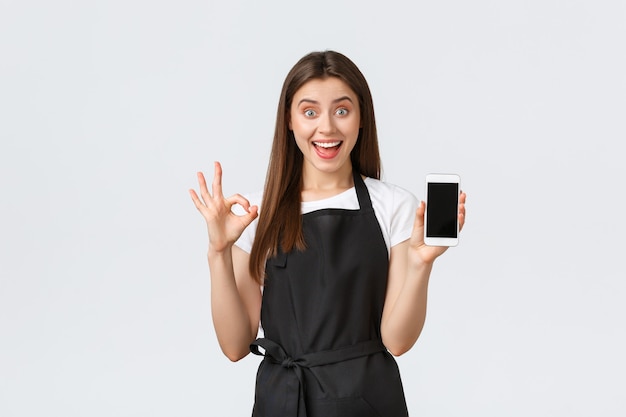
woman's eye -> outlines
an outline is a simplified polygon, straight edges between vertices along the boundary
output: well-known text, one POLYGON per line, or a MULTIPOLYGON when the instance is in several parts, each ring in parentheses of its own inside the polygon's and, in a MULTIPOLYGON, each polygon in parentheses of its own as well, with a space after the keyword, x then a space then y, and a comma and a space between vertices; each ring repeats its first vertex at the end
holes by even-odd
POLYGON ((316 114, 314 110, 310 109, 306 110, 305 109, 304 115, 307 117, 314 117, 316 114))
POLYGON ((336 114, 340 116, 344 116, 348 114, 348 110, 344 108, 341 108, 336 111, 336 114))

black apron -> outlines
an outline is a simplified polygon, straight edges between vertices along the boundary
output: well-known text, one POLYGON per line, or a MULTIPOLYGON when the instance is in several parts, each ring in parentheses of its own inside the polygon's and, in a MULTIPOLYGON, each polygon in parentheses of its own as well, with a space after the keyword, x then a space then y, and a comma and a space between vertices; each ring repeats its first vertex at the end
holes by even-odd
POLYGON ((303 215, 303 231, 307 248, 303 251, 282 252, 267 261, 261 315, 265 338, 256 340, 251 346, 251 352, 265 357, 258 368, 253 417, 406 417, 408 413, 399 371, 395 360, 382 344, 380 328, 386 289, 389 262, 387 248, 366 187, 360 175, 355 172, 354 181, 360 210, 323 209, 303 215))

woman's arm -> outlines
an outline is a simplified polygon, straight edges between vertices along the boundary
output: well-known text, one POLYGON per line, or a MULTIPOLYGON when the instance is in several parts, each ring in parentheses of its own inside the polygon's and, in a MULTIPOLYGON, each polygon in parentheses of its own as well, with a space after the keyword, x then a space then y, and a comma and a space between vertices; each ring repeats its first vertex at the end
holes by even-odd
POLYGON ((216 161, 211 195, 210 194, 203 174, 198 172, 201 200, 194 190, 190 190, 191 197, 196 207, 206 220, 209 238, 208 258, 211 280, 211 306, 213 321, 220 347, 226 356, 234 362, 249 354, 249 346, 256 336, 259 322, 261 301, 261 289, 248 271, 248 255, 242 250, 234 246, 234 242, 239 238, 246 227, 257 217, 258 207, 250 205, 248 200, 237 194, 228 198, 224 197, 222 191, 222 166, 216 161), (240 216, 234 214, 231 209, 234 204, 240 204, 247 213, 240 216))
MULTIPOLYGON (((435 259, 446 251, 447 247, 426 246, 423 241, 425 204, 421 202, 416 212, 413 230, 410 239, 392 247, 391 251, 387 290, 381 325, 381 332, 384 345, 393 355, 398 356, 408 351, 416 342, 422 330, 425 321, 426 313, 428 284, 435 259)), ((466 196, 463 192, 460 197, 459 212, 459 228, 462 229, 465 219, 465 206, 466 196)))
POLYGON ((211 279, 211 307, 213 322, 220 347, 225 355, 232 361, 236 361, 246 356, 249 352, 250 343, 256 339, 259 327, 261 303, 261 292, 259 284, 250 275, 248 265, 249 255, 235 245, 228 250, 220 253, 209 251, 208 257, 211 279))

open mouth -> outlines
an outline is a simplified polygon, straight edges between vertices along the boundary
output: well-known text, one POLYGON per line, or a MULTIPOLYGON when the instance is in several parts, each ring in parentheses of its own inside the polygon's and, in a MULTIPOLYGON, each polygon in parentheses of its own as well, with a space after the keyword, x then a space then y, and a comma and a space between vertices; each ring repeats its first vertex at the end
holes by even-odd
POLYGON ((338 155, 343 142, 344 141, 314 141, 313 143, 316 153, 320 158, 325 159, 331 159, 338 155))
POLYGON ((343 141, 335 141, 331 142, 313 142, 314 146, 318 149, 323 150, 332 150, 337 149, 341 146, 342 142, 343 141))

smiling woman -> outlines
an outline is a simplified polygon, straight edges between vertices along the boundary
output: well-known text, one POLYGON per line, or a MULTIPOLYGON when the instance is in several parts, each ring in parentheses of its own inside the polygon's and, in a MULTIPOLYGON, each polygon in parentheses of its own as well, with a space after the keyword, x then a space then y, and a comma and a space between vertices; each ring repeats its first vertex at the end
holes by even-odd
MULTIPOLYGON (((235 362, 251 352, 264 356, 258 371, 253 417, 404 417, 408 415, 401 379, 394 356, 409 351, 419 336, 425 320, 427 288, 433 263, 447 248, 424 245, 424 206, 410 192, 379 180, 381 166, 372 100, 366 80, 353 62, 339 52, 314 52, 302 58, 287 75, 279 102, 275 133, 264 192, 257 198, 235 195, 226 199, 222 192, 222 166, 216 162, 211 193, 201 172, 198 176, 201 198, 191 189, 191 198, 208 223, 212 314, 218 340, 224 353, 235 362), (256 339, 261 325, 265 337, 256 339)), ((464 225, 465 194, 459 195, 459 225, 464 225)))
POLYGON ((333 180, 350 180, 351 172, 350 156, 358 138, 360 126, 360 110, 356 93, 342 80, 334 77, 329 77, 324 79, 314 79, 303 85, 296 93, 289 114, 289 128, 293 133, 296 143, 304 158, 303 171, 302 197, 304 201, 323 199, 351 187, 351 182, 337 183, 333 180))

